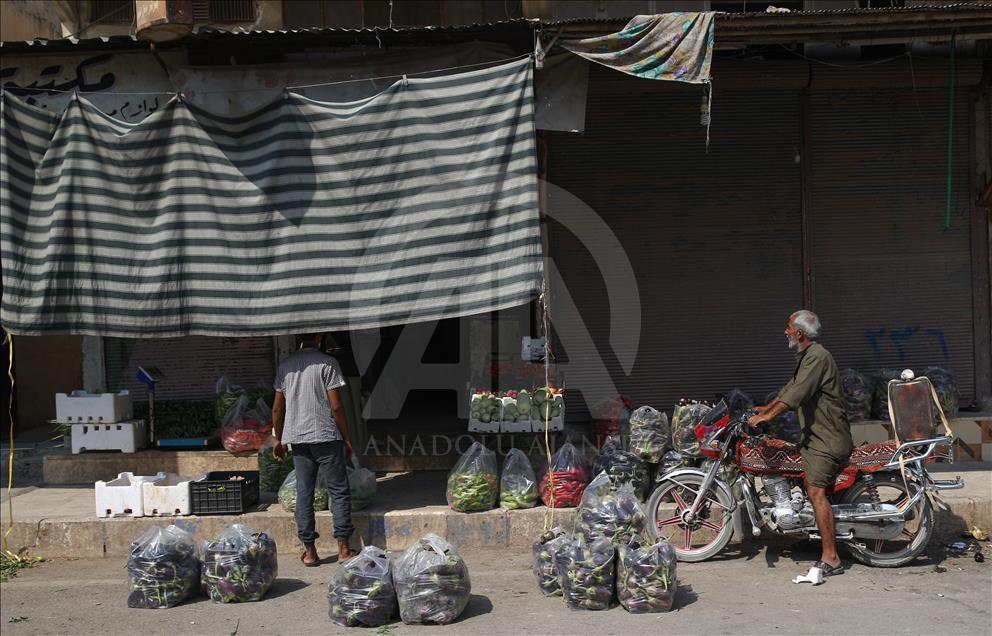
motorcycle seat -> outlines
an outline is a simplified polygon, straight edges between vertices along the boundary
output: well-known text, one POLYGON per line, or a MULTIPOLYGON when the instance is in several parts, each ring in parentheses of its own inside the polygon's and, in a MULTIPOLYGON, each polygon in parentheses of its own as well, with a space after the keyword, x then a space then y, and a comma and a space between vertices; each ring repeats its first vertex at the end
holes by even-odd
MULTIPOLYGON (((741 467, 749 472, 782 475, 799 475, 803 474, 802 458, 798 446, 776 439, 767 439, 759 443, 741 443, 738 448, 738 456, 741 467)), ((847 464, 840 472, 872 472, 888 464, 897 447, 895 440, 880 443, 866 444, 853 449, 847 464)))

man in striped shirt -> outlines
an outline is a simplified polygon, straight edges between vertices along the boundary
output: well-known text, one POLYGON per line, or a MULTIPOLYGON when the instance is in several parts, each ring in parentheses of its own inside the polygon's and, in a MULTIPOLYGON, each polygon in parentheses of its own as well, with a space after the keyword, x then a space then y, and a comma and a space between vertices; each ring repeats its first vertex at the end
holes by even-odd
POLYGON ((297 500, 295 514, 299 537, 305 548, 300 560, 308 567, 318 565, 320 560, 314 544, 317 538, 314 504, 314 492, 319 482, 329 491, 335 538, 338 542, 339 562, 354 555, 348 541, 354 530, 351 518, 351 499, 346 467, 352 451, 346 416, 338 389, 346 384, 339 364, 334 358, 323 353, 323 334, 305 334, 298 337, 301 348, 278 367, 274 384, 273 423, 277 444, 273 452, 278 459, 286 458, 286 443, 292 446, 297 482, 297 500))

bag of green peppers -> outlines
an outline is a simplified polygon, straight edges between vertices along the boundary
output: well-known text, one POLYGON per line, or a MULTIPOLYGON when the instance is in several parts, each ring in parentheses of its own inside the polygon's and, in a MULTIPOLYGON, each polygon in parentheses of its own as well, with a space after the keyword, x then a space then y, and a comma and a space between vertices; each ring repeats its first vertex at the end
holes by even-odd
POLYGON ((532 465, 528 457, 522 450, 515 448, 509 451, 505 458, 500 483, 500 507, 510 509, 521 509, 535 507, 539 499, 536 476, 532 465))
POLYGON ((260 490, 264 492, 277 492, 294 467, 293 454, 287 448, 285 460, 280 460, 274 456, 273 451, 277 442, 275 436, 268 436, 259 449, 258 456, 260 490))
MULTIPOLYGON (((297 501, 297 481, 295 470, 291 470, 282 484, 279 488, 277 496, 279 502, 285 511, 290 512, 295 512, 297 501)), ((314 495, 314 510, 317 511, 329 510, 329 493, 327 489, 319 485, 315 488, 314 495)))
POLYGON ((490 510, 495 507, 498 494, 497 466, 495 453, 478 442, 474 442, 460 458, 449 474, 446 491, 446 499, 449 507, 460 512, 470 512, 490 510))
POLYGON ((622 606, 630 613, 666 612, 671 610, 677 593, 676 560, 675 550, 668 542, 661 540, 653 545, 641 547, 637 545, 623 546, 618 549, 618 568, 616 585, 617 595, 622 606))

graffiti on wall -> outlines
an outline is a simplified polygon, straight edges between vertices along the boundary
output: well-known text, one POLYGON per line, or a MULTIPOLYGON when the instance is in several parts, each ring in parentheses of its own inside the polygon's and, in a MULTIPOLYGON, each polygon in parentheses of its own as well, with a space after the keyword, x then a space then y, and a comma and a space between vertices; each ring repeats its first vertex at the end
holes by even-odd
POLYGON ((876 363, 883 359, 883 348, 887 349, 890 343, 900 362, 905 362, 907 355, 907 349, 911 344, 920 345, 924 340, 929 344, 938 346, 945 361, 951 357, 943 329, 930 328, 919 325, 911 325, 903 328, 894 328, 882 327, 878 329, 870 329, 865 331, 865 336, 873 352, 876 363))

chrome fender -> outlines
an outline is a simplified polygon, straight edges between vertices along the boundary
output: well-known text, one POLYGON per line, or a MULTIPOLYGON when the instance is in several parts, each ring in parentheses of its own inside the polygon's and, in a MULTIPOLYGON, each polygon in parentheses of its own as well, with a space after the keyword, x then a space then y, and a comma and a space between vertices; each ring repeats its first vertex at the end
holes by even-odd
MULTIPOLYGON (((727 500, 731 502, 731 507, 730 509, 734 536, 743 540, 743 525, 740 507, 729 485, 724 482, 718 477, 714 477, 713 485, 720 490, 726 495, 727 500)), ((665 474, 658 483, 659 486, 668 481, 679 484, 679 478, 688 475, 692 475, 697 476, 701 479, 705 479, 707 472, 696 468, 680 468, 665 474)))

